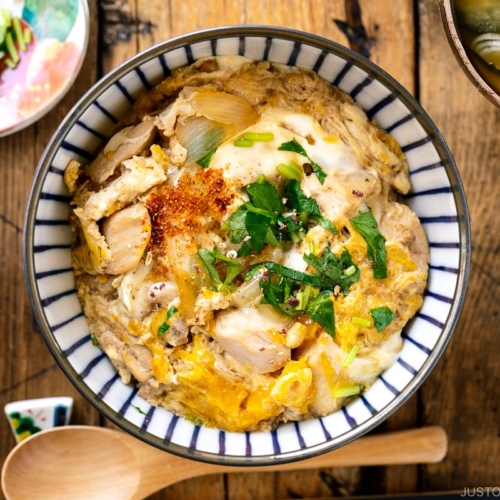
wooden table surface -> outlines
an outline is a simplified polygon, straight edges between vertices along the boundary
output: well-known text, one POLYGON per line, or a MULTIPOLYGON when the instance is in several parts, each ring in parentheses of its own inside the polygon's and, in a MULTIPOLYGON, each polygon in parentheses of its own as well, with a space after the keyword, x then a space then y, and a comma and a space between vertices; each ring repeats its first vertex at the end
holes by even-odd
MULTIPOLYGON (((90 0, 91 36, 86 60, 75 85, 55 109, 29 128, 0 140, 0 334, 1 344, 0 383, 0 404, 23 399, 68 395, 75 398, 72 424, 110 425, 73 387, 56 364, 35 326, 23 276, 22 253, 23 218, 29 190, 38 160, 58 124, 78 99, 101 76, 134 54, 156 43, 193 30, 231 24, 264 24, 294 28, 320 35, 368 54, 371 60, 387 71, 418 99, 441 131, 456 160, 465 188, 472 222, 473 250, 469 289, 462 315, 449 346, 434 371, 415 395, 376 432, 437 424, 444 427, 449 437, 449 452, 444 461, 435 465, 350 468, 337 468, 290 473, 254 473, 214 476, 187 481, 170 487, 150 498, 175 500, 206 498, 233 500, 289 498, 310 498, 368 494, 395 494, 481 487, 500 487, 500 381, 498 363, 500 351, 500 216, 500 143, 498 139, 500 112, 476 91, 457 64, 445 39, 436 0, 99 0, 90 0)), ((15 443, 6 418, 0 417, 0 458, 2 462, 15 443)))

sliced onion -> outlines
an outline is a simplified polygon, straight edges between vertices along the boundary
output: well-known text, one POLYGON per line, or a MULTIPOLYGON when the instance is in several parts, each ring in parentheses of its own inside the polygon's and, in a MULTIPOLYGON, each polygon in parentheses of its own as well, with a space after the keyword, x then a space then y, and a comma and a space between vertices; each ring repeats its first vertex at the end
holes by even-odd
POLYGON ((179 142, 187 151, 186 164, 198 161, 212 151, 223 142, 228 133, 225 125, 210 120, 202 116, 189 118, 182 124, 177 126, 176 131, 176 135, 179 142))
POLYGON ((238 126, 239 130, 243 130, 257 121, 259 117, 258 113, 245 98, 223 92, 198 92, 191 101, 191 103, 196 112, 213 121, 228 124, 232 124, 238 126))
POLYGON ((250 280, 245 282, 232 293, 232 301, 231 305, 237 307, 252 307, 260 303, 263 296, 262 291, 259 285, 260 278, 260 274, 258 274, 250 280))

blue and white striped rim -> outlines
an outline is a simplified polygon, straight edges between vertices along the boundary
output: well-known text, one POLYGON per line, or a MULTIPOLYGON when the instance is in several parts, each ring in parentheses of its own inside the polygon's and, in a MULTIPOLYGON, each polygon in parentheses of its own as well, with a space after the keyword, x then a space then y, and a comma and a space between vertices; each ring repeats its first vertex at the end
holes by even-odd
POLYGON ((320 37, 288 29, 256 26, 236 26, 208 30, 176 38, 155 46, 136 56, 99 81, 79 102, 67 116, 49 144, 39 164, 28 202, 24 236, 25 273, 32 305, 48 346, 65 373, 85 397, 108 418, 128 432, 159 448, 182 456, 215 463, 258 465, 292 461, 317 455, 348 443, 382 422, 414 393, 439 359, 453 332, 464 300, 469 271, 470 249, 470 224, 463 188, 454 162, 439 132, 425 112, 403 88, 381 69, 352 51, 320 37), (114 126, 140 94, 156 85, 174 69, 204 56, 239 54, 257 60, 270 60, 311 69, 355 98, 371 119, 397 139, 408 159, 413 190, 405 199, 421 219, 430 243, 431 257, 429 280, 422 308, 403 332, 403 347, 397 362, 379 377, 372 387, 341 410, 320 419, 283 424, 274 432, 231 433, 195 425, 161 408, 153 408, 137 395, 137 389, 122 383, 106 356, 93 343, 75 291, 70 256, 71 231, 68 223, 69 205, 62 175, 69 160, 88 161, 102 140, 110 136, 114 126))

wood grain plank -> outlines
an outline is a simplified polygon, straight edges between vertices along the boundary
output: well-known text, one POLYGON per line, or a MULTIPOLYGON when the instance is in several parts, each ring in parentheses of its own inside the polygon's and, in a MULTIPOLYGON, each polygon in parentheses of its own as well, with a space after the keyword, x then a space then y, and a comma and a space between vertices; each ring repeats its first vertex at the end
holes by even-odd
MULTIPOLYGON (((72 422, 93 425, 99 425, 99 415, 80 395, 57 366, 40 333, 36 331, 35 324, 24 281, 22 259, 22 230, 25 208, 36 165, 51 136, 67 112, 95 81, 97 66, 95 4, 91 2, 92 33, 88 53, 82 70, 76 82, 58 106, 38 122, 24 130, 0 140, 0 151, 2 179, 0 183, 0 313, 0 329, 2 356, 0 367, 0 407, 11 401, 63 395, 72 396, 75 400, 72 422)), ((16 442, 5 419, 3 424, 0 428, 0 462, 2 463, 16 442)))
POLYGON ((423 423, 441 424, 447 431, 450 439, 448 455, 444 462, 423 468, 423 489, 430 490, 497 485, 499 476, 500 436, 500 387, 498 383, 498 353, 500 349, 499 323, 500 301, 500 272, 498 264, 500 253, 500 221, 498 215, 500 208, 498 181, 500 175, 498 130, 500 111, 477 92, 458 65, 450 50, 440 23, 438 8, 435 2, 426 0, 419 3, 421 21, 421 102, 441 131, 453 154, 465 187, 472 225, 472 263, 468 293, 460 320, 450 344, 442 359, 422 388, 423 423))

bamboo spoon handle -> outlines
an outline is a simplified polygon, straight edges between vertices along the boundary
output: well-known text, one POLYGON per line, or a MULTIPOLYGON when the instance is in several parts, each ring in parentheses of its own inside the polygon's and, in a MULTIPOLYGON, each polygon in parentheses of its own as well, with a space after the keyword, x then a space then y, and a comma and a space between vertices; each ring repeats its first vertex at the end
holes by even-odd
POLYGON ((174 460, 163 461, 163 465, 158 463, 161 453, 146 445, 137 450, 141 455, 140 461, 151 459, 151 467, 145 468, 148 479, 141 481, 141 485, 130 500, 140 500, 162 488, 189 478, 217 473, 254 472, 270 472, 305 469, 347 466, 391 465, 404 464, 429 463, 439 462, 445 457, 447 450, 447 437, 444 429, 438 426, 430 426, 422 428, 375 435, 361 438, 343 447, 328 453, 309 459, 292 463, 253 467, 245 466, 231 466, 217 465, 195 462, 177 457, 170 457, 174 460), (147 452, 149 457, 142 455, 147 452))

